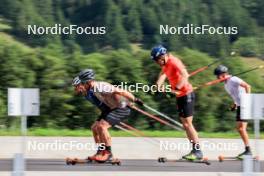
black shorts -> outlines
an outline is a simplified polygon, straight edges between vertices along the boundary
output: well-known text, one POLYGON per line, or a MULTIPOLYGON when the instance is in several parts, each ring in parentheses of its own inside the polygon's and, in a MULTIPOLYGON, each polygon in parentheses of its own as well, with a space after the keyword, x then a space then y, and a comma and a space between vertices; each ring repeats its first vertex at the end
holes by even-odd
POLYGON ((186 95, 187 96, 178 97, 177 100, 177 109, 180 117, 185 118, 192 116, 193 116, 194 110, 195 100, 195 96, 194 92, 192 92, 186 95))
POLYGON ((108 122, 111 126, 114 126, 118 124, 123 120, 129 115, 130 115, 130 108, 126 107, 127 108, 118 108, 107 111, 103 111, 102 113, 97 120, 97 121, 101 121, 99 120, 103 119, 108 122))
POLYGON ((241 113, 240 108, 240 106, 238 106, 236 112, 236 121, 240 122, 238 121, 243 122, 247 122, 247 120, 241 119, 240 111, 241 113))

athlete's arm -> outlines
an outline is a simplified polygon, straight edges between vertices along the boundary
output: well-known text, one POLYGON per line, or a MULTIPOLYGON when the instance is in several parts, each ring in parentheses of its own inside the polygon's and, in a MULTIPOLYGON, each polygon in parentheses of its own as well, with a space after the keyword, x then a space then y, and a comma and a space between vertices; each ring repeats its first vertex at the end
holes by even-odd
POLYGON ((248 83, 244 82, 240 83, 240 86, 244 88, 246 92, 247 93, 251 93, 251 87, 248 83))
POLYGON ((134 102, 136 100, 135 96, 131 93, 127 91, 122 89, 116 88, 114 92, 112 93, 117 94, 118 94, 128 99, 129 100, 134 102))
POLYGON ((143 106, 144 104, 144 103, 141 99, 137 98, 131 93, 125 90, 116 88, 116 90, 112 93, 117 94, 118 94, 124 97, 133 102, 134 102, 138 105, 143 106))
POLYGON ((165 90, 164 83, 167 77, 166 74, 161 71, 160 75, 159 76, 157 82, 156 80, 156 84, 158 89, 159 90, 163 92, 165 92, 165 90))
POLYGON ((188 79, 189 75, 186 69, 185 68, 181 70, 182 79, 180 80, 176 86, 176 89, 181 89, 188 81, 188 79))

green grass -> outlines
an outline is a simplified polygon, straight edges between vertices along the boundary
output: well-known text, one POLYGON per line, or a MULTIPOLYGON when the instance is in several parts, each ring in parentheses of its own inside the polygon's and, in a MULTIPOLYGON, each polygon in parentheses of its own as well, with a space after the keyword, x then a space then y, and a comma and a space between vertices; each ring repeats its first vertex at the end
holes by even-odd
MULTIPOLYGON (((259 58, 254 57, 250 57, 246 58, 247 57, 241 57, 241 60, 247 65, 251 68, 258 67, 256 66, 264 65, 264 60, 259 59, 259 58)), ((264 77, 264 69, 259 69, 255 71, 257 72, 261 75, 260 76, 264 77)))
POLYGON ((11 24, 10 26, 10 21, 6 20, 2 18, 0 18, 0 31, 3 30, 8 30, 12 29, 11 24))
MULTIPOLYGON (((12 36, 4 32, 3 31, 2 33, 0 29, 0 42, 1 44, 2 42, 8 44, 8 45, 17 46, 17 47, 22 49, 26 52, 30 52, 34 50, 35 49, 33 49, 30 47, 18 41, 12 36)), ((1 24, 0 26, 1 28, 1 24)))
MULTIPOLYGON (((59 129, 51 129, 36 128, 32 129, 28 129, 28 135, 31 136, 66 136, 79 137, 83 137, 92 136, 92 134, 90 130, 79 130, 59 129)), ((142 131, 146 136, 153 137, 170 137, 185 138, 185 134, 184 132, 174 131, 142 131)), ((240 138, 240 137, 237 132, 232 132, 199 132, 199 136, 202 138, 240 138)), ((14 130, 5 130, 1 129, 0 132, 0 136, 18 136, 20 135, 20 131, 18 129, 14 130)), ((124 131, 119 131, 111 130, 110 132, 113 137, 131 137, 133 136, 124 131)), ((262 133, 260 138, 264 139, 264 133, 262 133)), ((255 136, 252 134, 250 134, 250 137, 252 138, 255 136)))
POLYGON ((0 23, 0 30, 10 30, 11 28, 12 27, 6 24, 0 23))

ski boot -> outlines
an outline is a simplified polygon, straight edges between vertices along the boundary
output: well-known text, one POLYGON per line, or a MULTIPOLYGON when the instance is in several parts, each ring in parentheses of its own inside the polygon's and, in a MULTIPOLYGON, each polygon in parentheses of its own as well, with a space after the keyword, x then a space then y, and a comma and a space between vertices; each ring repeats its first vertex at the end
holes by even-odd
POLYGON ((182 156, 183 159, 193 161, 202 160, 203 158, 203 154, 201 150, 192 150, 189 154, 182 156))
POLYGON ((249 150, 247 150, 243 152, 237 155, 239 156, 235 157, 240 160, 243 160, 244 156, 247 155, 252 155, 252 152, 249 150))
POLYGON ((104 150, 99 150, 96 152, 97 153, 92 156, 88 156, 87 159, 89 161, 96 161, 96 157, 102 153, 103 151, 104 150))
POLYGON ((113 158, 113 156, 111 152, 107 150, 103 150, 105 151, 100 152, 100 154, 95 157, 95 161, 99 163, 103 163, 111 161, 109 162, 111 162, 113 158))

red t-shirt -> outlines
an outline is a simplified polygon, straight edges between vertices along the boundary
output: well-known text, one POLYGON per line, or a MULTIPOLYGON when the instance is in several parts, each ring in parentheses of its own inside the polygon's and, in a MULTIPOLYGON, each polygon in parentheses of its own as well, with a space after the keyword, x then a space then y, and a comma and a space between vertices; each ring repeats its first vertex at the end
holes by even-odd
MULTIPOLYGON (((176 86, 182 78, 181 71, 186 68, 185 67, 183 63, 177 58, 171 55, 170 54, 167 62, 162 68, 163 73, 165 73, 169 81, 172 90, 176 90, 176 86)), ((186 95, 193 91, 192 85, 188 82, 180 89, 178 89, 180 93, 177 97, 181 97, 186 95)))

